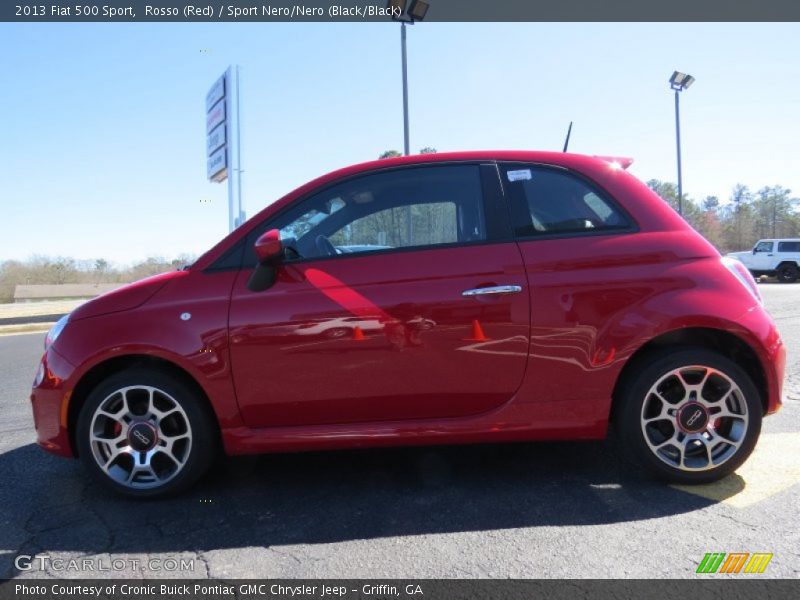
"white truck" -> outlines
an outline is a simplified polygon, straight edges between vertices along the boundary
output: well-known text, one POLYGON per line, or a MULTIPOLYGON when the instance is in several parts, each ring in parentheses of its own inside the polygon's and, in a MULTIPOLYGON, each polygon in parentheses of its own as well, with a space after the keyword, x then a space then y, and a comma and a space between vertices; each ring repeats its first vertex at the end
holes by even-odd
POLYGON ((738 259, 750 270, 754 277, 765 276, 776 276, 780 282, 789 283, 795 282, 800 276, 800 237, 791 239, 764 239, 757 242, 751 251, 729 253, 728 256, 738 259))

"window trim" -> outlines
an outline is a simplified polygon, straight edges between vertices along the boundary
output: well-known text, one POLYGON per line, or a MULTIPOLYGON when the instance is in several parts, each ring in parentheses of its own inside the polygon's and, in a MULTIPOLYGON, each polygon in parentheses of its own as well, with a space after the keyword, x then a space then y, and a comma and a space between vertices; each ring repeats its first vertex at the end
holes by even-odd
MULTIPOLYGON (((392 248, 356 253, 346 253, 321 257, 300 258, 282 262, 282 266, 296 265, 319 261, 350 259, 394 253, 423 251, 514 242, 513 231, 510 216, 507 210, 500 218, 505 224, 512 235, 508 236, 497 225, 497 220, 491 227, 486 215, 491 207, 486 194, 494 189, 493 199, 505 198, 496 160, 464 160, 462 161, 439 161, 382 167, 361 172, 329 182, 298 197, 289 204, 257 225, 246 235, 241 238, 237 244, 244 242, 244 248, 241 254, 241 261, 238 270, 255 268, 247 263, 249 254, 248 249, 252 247, 256 239, 271 223, 310 198, 336 186, 367 176, 411 169, 444 167, 451 166, 474 166, 478 168, 481 202, 484 213, 484 221, 487 239, 443 244, 433 244, 392 248), (495 178, 488 175, 487 166, 498 173, 495 178)), ((208 272, 232 269, 236 267, 213 268, 224 256, 203 271, 208 272)))
MULTIPOLYGON (((602 186, 582 173, 559 165, 519 161, 498 161, 498 173, 503 191, 509 210, 512 230, 517 241, 532 241, 584 237, 591 237, 628 234, 636 233, 640 231, 639 225, 629 212, 602 186), (517 229, 513 220, 513 210, 515 201, 503 176, 504 171, 517 166, 525 166, 534 169, 559 172, 576 179, 583 183, 602 200, 625 217, 628 223, 626 227, 580 231, 558 232, 549 233, 545 232, 525 235, 517 233, 517 229)), ((529 206, 524 206, 524 211, 529 212, 529 206)))

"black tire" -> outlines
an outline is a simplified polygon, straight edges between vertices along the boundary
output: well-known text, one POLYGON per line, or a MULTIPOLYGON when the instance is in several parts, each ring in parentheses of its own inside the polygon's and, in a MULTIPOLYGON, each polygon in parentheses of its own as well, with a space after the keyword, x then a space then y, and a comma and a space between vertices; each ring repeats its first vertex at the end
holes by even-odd
POLYGON ((797 280, 800 273, 797 266, 793 264, 784 264, 778 268, 777 272, 777 276, 778 280, 782 283, 793 283, 797 280))
MULTIPOLYGON (((729 359, 709 350, 682 347, 669 349, 650 355, 621 386, 615 407, 614 420, 616 432, 625 455, 659 478, 673 483, 698 484, 716 481, 735 471, 751 454, 759 437, 762 417, 762 407, 759 392, 745 371, 729 359), (697 404, 687 390, 688 401, 663 402, 651 392, 654 385, 661 380, 664 386, 672 385, 674 389, 689 389, 679 383, 676 376, 664 377, 670 372, 695 365, 702 366, 719 371, 723 375, 714 375, 711 384, 718 384, 719 398, 710 404, 722 407, 725 385, 732 381, 739 389, 730 397, 740 411, 745 409, 746 420, 737 417, 725 418, 705 417, 709 424, 707 430, 687 432, 677 423, 682 413, 687 420, 696 415, 685 415, 694 409, 689 407, 681 412, 680 408, 689 403, 697 404), (654 407, 664 406, 677 412, 671 424, 668 417, 650 425, 643 425, 645 416, 651 417, 655 414, 649 411, 654 407), (717 434, 713 426, 736 428, 727 430, 730 438, 735 430, 739 436, 738 447, 724 442, 725 438, 710 437, 717 434), (657 454, 650 444, 657 445, 669 437, 670 425, 677 436, 683 434, 686 444, 666 442, 667 446, 657 454), (716 465, 707 460, 711 450, 703 456, 709 445, 718 448, 725 460, 716 465), (683 456, 690 457, 693 452, 695 465, 684 468, 683 456), (702 435, 718 441, 708 444, 695 439, 702 435), (663 439, 653 439, 662 434, 663 439), (677 467, 674 461, 681 461, 677 467)), ((685 377, 694 376, 691 368, 680 372, 685 377)), ((704 387, 703 391, 712 396, 713 389, 704 387)), ((700 380, 701 370, 694 370, 700 380)), ((667 387, 658 389, 666 393, 667 387)), ((671 397, 674 401, 680 394, 671 397)))
POLYGON ((197 391, 180 379, 164 372, 138 367, 111 375, 90 393, 79 414, 76 430, 76 441, 79 457, 90 472, 105 485, 117 492, 132 498, 157 498, 174 495, 187 489, 203 475, 218 455, 219 441, 216 423, 203 398, 199 397, 197 391), (125 467, 130 464, 130 471, 137 471, 136 477, 148 477, 134 468, 136 456, 145 457, 149 452, 134 452, 134 446, 148 437, 151 430, 155 434, 150 441, 153 459, 148 459, 155 483, 123 482, 125 467), (153 397, 162 416, 133 415, 133 420, 126 425, 124 417, 116 418, 116 414, 123 415, 126 409, 121 407, 112 419, 97 413, 101 405, 108 410, 113 406, 144 406, 148 388, 156 389, 153 397), (93 444, 90 438, 92 428, 105 438, 112 435, 121 441, 114 444, 107 442, 93 444), (111 452, 117 452, 119 458, 109 461, 111 465, 107 472, 98 462, 111 452), (133 424, 143 423, 136 429, 145 436, 134 439, 133 424), (121 404, 121 390, 126 389, 130 398, 121 404), (170 443, 169 452, 156 446, 174 439, 170 443), (154 476, 159 470, 164 477, 163 483, 154 476), (179 456, 181 460, 169 459, 173 454, 179 456), (188 431, 188 437, 181 430, 188 431))

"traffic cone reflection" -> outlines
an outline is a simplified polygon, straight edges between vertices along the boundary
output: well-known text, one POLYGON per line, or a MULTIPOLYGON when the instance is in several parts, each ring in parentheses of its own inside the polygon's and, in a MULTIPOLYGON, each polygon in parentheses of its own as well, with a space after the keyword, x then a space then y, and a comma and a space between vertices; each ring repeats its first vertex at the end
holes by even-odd
POLYGON ((472 336, 468 338, 465 338, 465 341, 489 341, 490 339, 484 333, 481 326, 479 321, 476 319, 472 321, 472 336))
POLYGON ((352 339, 355 341, 362 341, 366 339, 364 334, 362 330, 359 326, 356 326, 353 331, 353 334, 352 339))

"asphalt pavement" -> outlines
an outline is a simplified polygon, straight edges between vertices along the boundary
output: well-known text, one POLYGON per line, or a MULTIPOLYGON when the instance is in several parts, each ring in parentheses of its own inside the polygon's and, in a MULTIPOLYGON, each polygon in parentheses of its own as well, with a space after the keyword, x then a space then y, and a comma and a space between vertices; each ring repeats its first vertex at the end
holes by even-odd
POLYGON ((0 336, 0 577, 190 577, 459 578, 470 577, 517 578, 692 577, 706 552, 766 552, 774 555, 762 577, 797 578, 800 574, 800 293, 800 285, 763 284, 759 286, 789 348, 787 402, 781 412, 766 419, 758 449, 739 472, 721 483, 686 491, 651 480, 627 465, 613 442, 515 444, 272 455, 221 461, 201 484, 179 498, 162 501, 129 501, 95 485, 77 462, 52 456, 36 447, 28 394, 42 348, 43 334, 0 336), (17 556, 39 555, 30 570, 16 568, 17 556))

